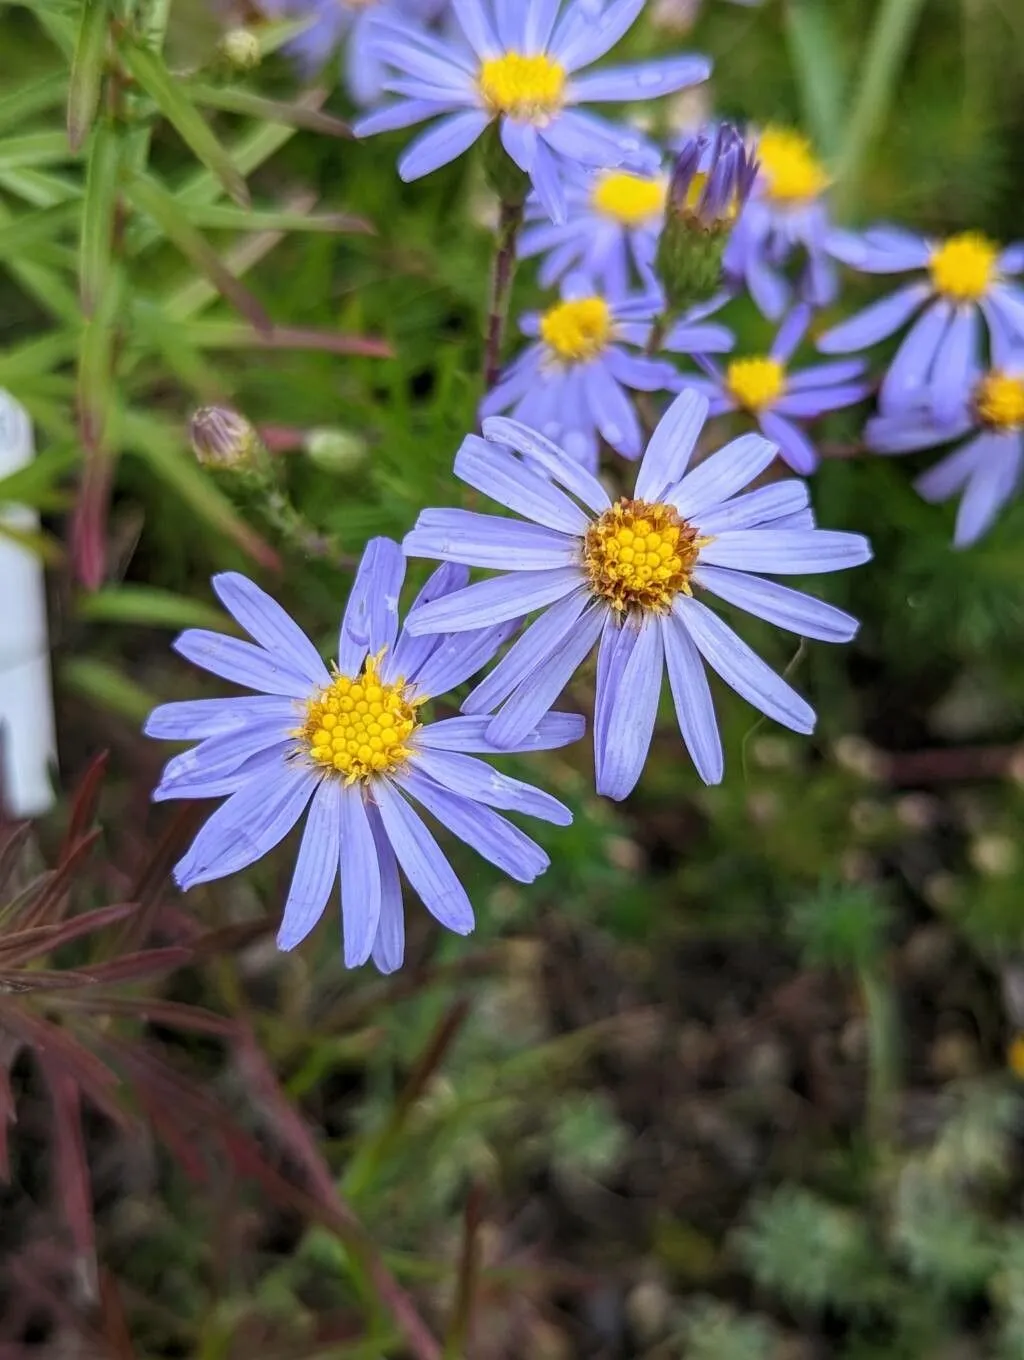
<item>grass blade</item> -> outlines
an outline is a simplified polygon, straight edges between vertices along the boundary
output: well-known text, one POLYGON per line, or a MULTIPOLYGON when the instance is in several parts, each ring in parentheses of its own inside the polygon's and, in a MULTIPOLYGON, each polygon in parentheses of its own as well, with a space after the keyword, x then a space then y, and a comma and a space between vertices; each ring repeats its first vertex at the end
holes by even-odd
POLYGON ((94 314, 108 285, 113 253, 113 234, 121 160, 122 142, 117 126, 105 120, 96 126, 89 150, 81 224, 79 269, 81 301, 84 314, 89 318, 94 314))
POLYGON ((72 151, 77 152, 84 143, 97 111, 106 52, 108 33, 108 0, 84 0, 82 17, 78 32, 71 72, 68 96, 67 119, 68 140, 72 151))
POLYGON ((843 103, 846 75, 840 59, 841 43, 835 30, 832 0, 789 0, 784 9, 784 23, 794 72, 800 91, 804 120, 824 158, 831 163, 838 149, 842 129, 843 103))

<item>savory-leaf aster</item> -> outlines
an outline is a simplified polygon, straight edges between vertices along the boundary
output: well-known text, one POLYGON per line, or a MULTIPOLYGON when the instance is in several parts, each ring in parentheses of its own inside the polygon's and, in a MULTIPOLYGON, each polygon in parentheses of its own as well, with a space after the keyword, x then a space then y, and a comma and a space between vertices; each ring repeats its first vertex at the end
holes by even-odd
MULTIPOLYGON (((519 323, 524 333, 537 339, 512 363, 480 406, 483 417, 507 412, 557 442, 575 459, 592 470, 596 469, 601 438, 624 457, 636 459, 642 451, 643 433, 627 389, 649 392, 678 390, 679 376, 673 364, 630 351, 626 346, 643 347, 664 304, 658 291, 635 294, 602 291, 590 280, 575 274, 563 282, 562 299, 540 313, 526 314, 519 323)), ((703 321, 710 307, 674 326, 661 347, 672 352, 727 352, 735 339, 725 327, 703 321)))
POLYGON ((799 423, 859 403, 871 392, 871 384, 863 379, 865 364, 857 360, 838 361, 791 371, 789 363, 806 332, 812 312, 805 306, 798 306, 784 319, 768 352, 736 357, 723 370, 701 355, 697 361, 708 376, 685 381, 709 397, 711 417, 740 410, 750 415, 766 438, 777 444, 783 458, 796 473, 803 475, 814 471, 819 461, 816 449, 799 423))
POLYGON ((446 0, 260 0, 260 7, 270 15, 309 19, 308 26, 288 43, 285 50, 293 56, 308 74, 316 73, 339 52, 343 54, 344 84, 355 103, 366 106, 377 102, 383 94, 387 68, 377 57, 372 40, 371 17, 374 13, 387 14, 423 23, 435 19, 446 0))
POLYGON ((778 319, 790 304, 793 292, 783 270, 802 252, 803 264, 798 286, 799 297, 816 307, 827 305, 836 297, 837 283, 834 265, 827 251, 831 228, 826 196, 830 176, 815 154, 808 138, 791 128, 768 126, 757 135, 755 152, 759 170, 746 206, 740 216, 725 253, 725 270, 737 284, 745 284, 759 309, 769 318, 778 319))
POLYGON ((437 38, 391 16, 374 16, 374 55, 400 73, 387 86, 401 100, 357 123, 355 134, 362 137, 440 119, 408 148, 399 162, 399 175, 408 182, 427 174, 466 152, 492 122, 497 122, 504 151, 531 181, 539 200, 554 222, 564 222, 568 211, 561 176, 571 166, 606 168, 631 163, 642 168, 651 156, 640 137, 576 107, 591 102, 620 102, 666 95, 707 79, 711 66, 705 57, 686 54, 626 67, 579 74, 611 49, 632 25, 645 0, 613 0, 599 11, 591 0, 497 0, 452 0, 452 11, 462 37, 437 38))
POLYGON ((915 487, 926 500, 937 503, 960 495, 953 540, 956 548, 966 548, 976 543, 1019 489, 1024 468, 1024 350, 1006 351, 998 345, 997 366, 973 376, 968 399, 950 421, 940 422, 928 405, 869 420, 864 434, 869 448, 883 454, 901 454, 930 448, 958 440, 957 447, 916 480, 915 487))
POLYGON ((837 642, 851 639, 858 623, 840 610, 759 575, 835 571, 870 559, 868 540, 858 535, 816 529, 804 483, 791 479, 744 492, 775 458, 776 447, 754 434, 741 437, 687 472, 707 411, 707 398, 687 390, 669 408, 650 440, 631 496, 612 501, 600 482, 537 432, 507 418, 484 421, 484 439, 469 435, 456 458, 455 472, 463 481, 525 518, 511 519, 453 509, 424 511, 403 544, 406 553, 502 571, 411 612, 406 627, 414 634, 495 626, 541 611, 462 706, 472 716, 497 711, 486 731, 491 742, 513 746, 540 720, 596 645, 598 649, 594 737, 597 791, 618 800, 628 796, 640 776, 650 744, 666 667, 682 737, 704 782, 717 784, 723 775, 723 752, 704 662, 762 712, 796 731, 811 732, 816 717, 809 705, 738 637, 698 595, 709 594, 802 636, 837 642))
POLYGON ((611 169, 595 172, 571 171, 564 179, 566 215, 564 223, 551 223, 548 212, 534 193, 525 204, 527 225, 520 240, 518 255, 523 259, 543 255, 538 276, 541 286, 550 288, 570 272, 582 272, 612 293, 624 293, 635 279, 650 287, 654 259, 665 211, 667 176, 655 169, 650 171, 611 169))
MULTIPOLYGON (((340 871, 345 963, 352 968, 371 958, 384 973, 400 967, 404 952, 404 921, 399 867, 438 922, 461 935, 472 931, 475 919, 467 894, 412 802, 519 882, 530 882, 549 865, 545 852, 496 810, 525 813, 563 826, 571 822, 570 810, 544 792, 496 771, 475 755, 495 753, 484 717, 425 721, 424 704, 481 670, 510 631, 507 623, 450 636, 414 637, 399 628, 398 601, 406 565, 397 543, 382 537, 369 541, 342 620, 337 666, 329 672, 313 645, 283 609, 246 577, 231 572, 213 578, 215 593, 255 642, 189 629, 174 644, 182 656, 257 695, 171 703, 156 708, 145 725, 148 736, 200 744, 169 761, 153 798, 227 798, 203 826, 173 875, 182 889, 224 877, 253 863, 277 845, 309 810, 277 941, 281 949, 293 949, 319 921, 340 871)), ((520 751, 556 748, 581 737, 585 724, 577 715, 551 714, 516 745, 520 751)), ((420 607, 466 585, 466 569, 446 565, 433 574, 415 601, 420 607)))
POLYGON ((832 252, 850 266, 865 273, 892 274, 923 269, 926 277, 906 285, 826 332, 818 342, 823 353, 836 354, 864 350, 895 333, 918 313, 889 367, 880 388, 879 407, 888 415, 927 402, 941 421, 947 421, 966 404, 976 372, 982 361, 982 330, 988 329, 989 343, 1024 344, 1024 289, 1010 280, 1024 271, 1024 243, 1003 249, 979 232, 964 232, 938 241, 899 228, 880 226, 859 234, 835 233, 831 240, 832 252))

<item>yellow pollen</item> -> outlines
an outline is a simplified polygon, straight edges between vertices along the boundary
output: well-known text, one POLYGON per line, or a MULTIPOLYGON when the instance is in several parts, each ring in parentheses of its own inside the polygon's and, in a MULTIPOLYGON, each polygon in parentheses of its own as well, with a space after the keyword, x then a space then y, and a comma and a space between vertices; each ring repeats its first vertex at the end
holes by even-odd
POLYGON ((975 389, 974 402, 979 419, 991 428, 1003 431, 1024 428, 1024 376, 992 371, 981 380, 975 389))
POLYGON ((541 317, 540 332, 544 343, 562 360, 578 363, 592 360, 606 347, 612 337, 612 323, 610 309, 603 298, 594 296, 580 299, 561 302, 548 309, 541 317))
POLYGON ((663 178, 649 178, 622 171, 607 171, 598 177, 591 195, 592 206, 598 213, 615 221, 625 227, 639 227, 650 221, 660 218, 664 211, 667 186, 663 178))
POLYGON ((403 680, 388 684, 381 680, 378 668, 381 659, 380 655, 368 659, 359 677, 335 676, 330 685, 307 703, 305 721, 297 734, 314 764, 344 777, 348 783, 396 771, 411 754, 407 742, 419 725, 415 713, 420 701, 408 699, 403 680))
POLYGON ((560 64, 544 54, 526 56, 511 50, 500 57, 486 59, 482 62, 478 76, 478 88, 486 106, 494 114, 504 114, 518 121, 543 125, 562 107, 567 72, 560 64))
POLYGON ((728 390, 738 404, 747 410, 756 413, 771 405, 784 393, 786 385, 786 371, 784 365, 766 356, 757 356, 734 360, 727 367, 725 380, 728 390))
POLYGON ((951 237, 933 251, 929 263, 932 281, 936 292, 957 303, 980 301, 987 294, 995 276, 999 248, 981 233, 965 232, 951 237))
POLYGON ((757 144, 756 155, 769 198, 790 205, 809 202, 821 195, 829 184, 829 175, 815 155, 809 139, 794 130, 778 127, 768 127, 761 134, 757 144))
POLYGON ((592 591, 609 602, 616 611, 667 611, 678 593, 691 594, 690 579, 702 547, 712 540, 703 537, 670 505, 623 498, 616 503, 589 527, 585 537, 583 555, 592 591))

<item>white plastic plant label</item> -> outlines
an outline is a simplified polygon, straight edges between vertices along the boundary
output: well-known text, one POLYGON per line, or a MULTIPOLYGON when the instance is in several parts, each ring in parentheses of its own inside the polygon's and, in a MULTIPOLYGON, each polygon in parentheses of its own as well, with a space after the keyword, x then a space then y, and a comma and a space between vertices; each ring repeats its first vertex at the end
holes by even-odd
MULTIPOLYGON (((6 815, 16 818, 37 817, 50 809, 55 801, 50 776, 56 750, 43 570, 37 556, 7 535, 0 532, 0 795, 6 815)), ((31 421, 23 407, 0 388, 0 479, 27 465, 35 454, 31 421)), ((0 503, 0 525, 24 532, 38 528, 38 516, 29 507, 0 503)))

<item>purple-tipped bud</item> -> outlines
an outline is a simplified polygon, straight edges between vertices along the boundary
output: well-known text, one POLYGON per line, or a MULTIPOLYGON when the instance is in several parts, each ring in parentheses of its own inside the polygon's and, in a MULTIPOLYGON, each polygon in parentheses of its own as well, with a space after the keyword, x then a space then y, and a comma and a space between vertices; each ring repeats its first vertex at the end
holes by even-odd
POLYGON ((687 138, 679 150, 669 185, 664 229, 658 246, 657 269, 672 311, 679 313, 712 297, 721 286, 723 255, 728 234, 751 193, 758 169, 758 163, 735 126, 725 123, 708 132, 703 130, 687 138))
POLYGON ((210 406, 198 409, 191 418, 189 429, 190 441, 197 460, 205 466, 240 471, 253 469, 263 462, 265 455, 262 444, 254 427, 246 418, 230 408, 210 406))

